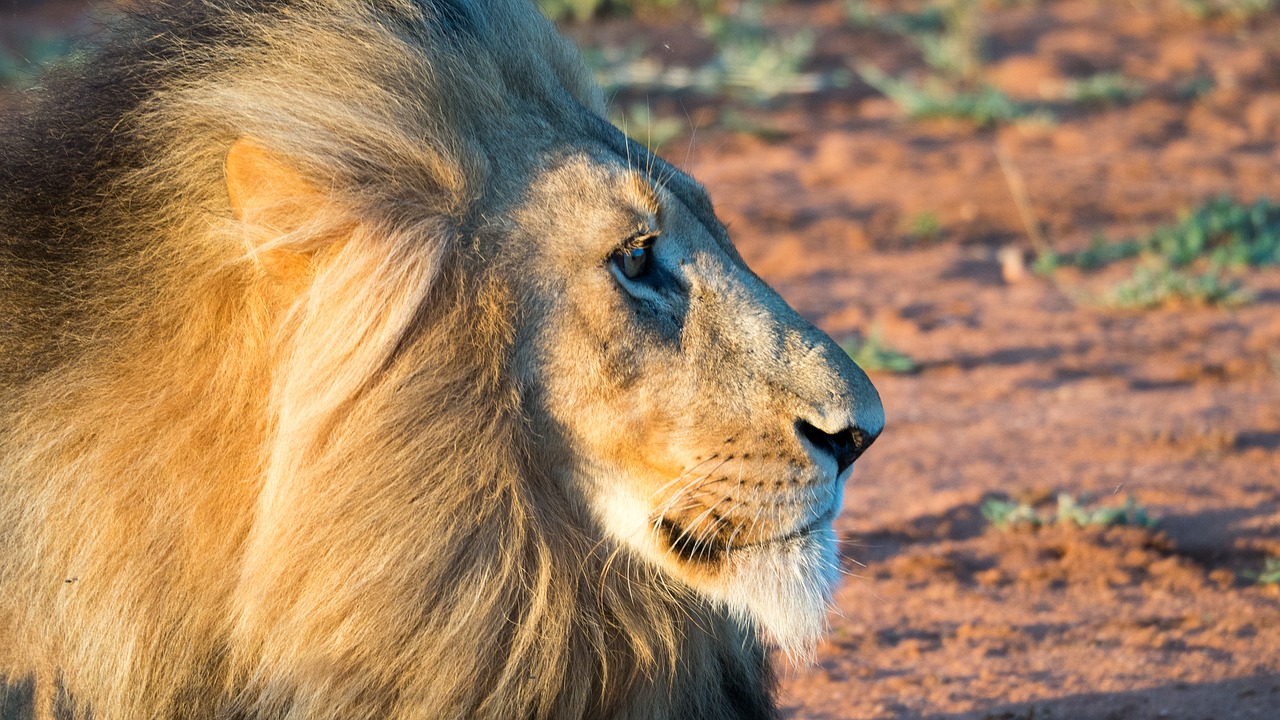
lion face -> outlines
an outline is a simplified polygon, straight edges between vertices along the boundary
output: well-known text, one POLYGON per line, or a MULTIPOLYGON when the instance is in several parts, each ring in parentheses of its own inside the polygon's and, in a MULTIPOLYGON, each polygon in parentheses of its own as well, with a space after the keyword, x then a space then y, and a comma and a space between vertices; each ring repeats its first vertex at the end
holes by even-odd
POLYGON ((606 538, 636 553, 663 572, 756 625, 784 649, 801 650, 817 638, 824 626, 825 604, 838 570, 831 520, 841 508, 843 487, 855 460, 879 434, 885 421, 878 394, 866 376, 828 336, 805 321, 743 263, 699 186, 670 167, 643 173, 609 152, 582 151, 541 174, 522 203, 513 240, 522 247, 516 275, 527 317, 521 348, 522 383, 541 428, 534 429, 563 452, 564 488, 606 538))

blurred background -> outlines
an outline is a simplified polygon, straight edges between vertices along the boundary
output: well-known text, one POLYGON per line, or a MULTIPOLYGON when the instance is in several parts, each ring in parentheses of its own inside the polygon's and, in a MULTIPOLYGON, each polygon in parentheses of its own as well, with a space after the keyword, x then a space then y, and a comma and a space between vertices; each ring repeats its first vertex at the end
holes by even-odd
MULTIPOLYGON (((541 0, 541 7, 579 44, 609 96, 613 122, 707 185, 746 260, 803 314, 837 339, 869 371, 885 399, 888 431, 854 472, 839 528, 847 573, 817 665, 785 670, 781 695, 788 718, 1173 719, 1280 718, 1280 134, 1280 4, 1271 0, 684 0, 541 0)), ((38 68, 64 56, 113 9, 76 0, 0 0, 0 105, 38 88, 38 68)))

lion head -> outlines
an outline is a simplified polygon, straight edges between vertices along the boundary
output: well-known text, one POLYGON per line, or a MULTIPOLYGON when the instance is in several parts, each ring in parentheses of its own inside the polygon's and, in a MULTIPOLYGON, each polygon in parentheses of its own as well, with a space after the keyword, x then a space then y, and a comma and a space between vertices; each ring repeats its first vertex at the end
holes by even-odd
POLYGON ((756 633, 792 652, 816 640, 837 567, 832 522, 853 463, 883 429, 877 392, 837 345, 798 315, 742 262, 701 186, 609 125, 599 93, 575 53, 524 0, 189 0, 131 14, 98 53, 46 81, 0 143, 0 306, 13 321, 0 331, 0 548, 0 628, 11 640, 1 670, 59 680, 78 707, 105 717, 767 717, 769 672, 756 633))
POLYGON ((519 374, 540 435, 554 441, 558 456, 554 462, 568 493, 606 537, 636 553, 672 577, 756 623, 778 644, 793 650, 816 638, 825 611, 824 600, 836 572, 831 521, 841 507, 842 489, 854 462, 884 427, 878 395, 866 377, 828 337, 800 317, 744 264, 717 218, 703 189, 681 172, 657 161, 601 123, 596 133, 537 172, 499 254, 516 258, 510 277, 529 313, 517 346, 519 374))

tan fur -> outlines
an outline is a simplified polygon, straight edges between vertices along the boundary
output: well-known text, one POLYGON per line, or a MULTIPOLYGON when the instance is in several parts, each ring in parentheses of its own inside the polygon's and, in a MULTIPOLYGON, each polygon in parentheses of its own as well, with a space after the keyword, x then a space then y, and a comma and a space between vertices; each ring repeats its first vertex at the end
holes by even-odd
MULTIPOLYGON (((876 391, 830 340, 799 318, 741 263, 699 186, 607 128, 599 93, 573 51, 525 1, 295 0, 270 13, 214 4, 204 27, 221 27, 231 39, 138 53, 173 68, 113 127, 147 162, 106 172, 90 205, 64 208, 94 249, 56 267, 66 292, 49 301, 47 271, 1 254, 0 309, 13 318, 68 317, 64 324, 17 324, 0 338, 0 631, 13 640, 0 656, 10 680, 36 674, 41 712, 50 712, 55 676, 76 713, 101 718, 767 718, 769 676, 759 634, 796 653, 815 640, 835 567, 830 523, 845 475, 797 429, 800 422, 870 442, 884 423, 876 391), (650 235, 660 284, 639 285, 619 275, 611 259, 627 241, 650 235), (703 557, 680 551, 671 526, 723 551, 703 557), (457 9, 483 18, 479 28, 440 15, 457 9)), ((135 42, 165 43, 184 26, 145 26, 135 42)), ((8 230, 13 248, 33 239, 8 230)))

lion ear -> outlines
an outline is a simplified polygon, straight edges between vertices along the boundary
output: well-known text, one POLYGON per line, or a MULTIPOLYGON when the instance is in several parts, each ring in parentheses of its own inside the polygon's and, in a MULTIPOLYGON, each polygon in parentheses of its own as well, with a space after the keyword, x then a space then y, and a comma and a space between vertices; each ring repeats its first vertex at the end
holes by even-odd
POLYGON ((230 208, 235 218, 244 225, 246 245, 259 264, 273 274, 292 274, 304 257, 295 244, 270 247, 272 242, 299 229, 316 218, 325 206, 324 194, 287 164, 249 139, 240 138, 229 148, 225 162, 225 177, 230 208))

